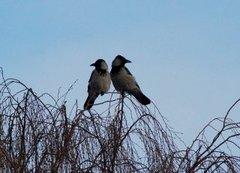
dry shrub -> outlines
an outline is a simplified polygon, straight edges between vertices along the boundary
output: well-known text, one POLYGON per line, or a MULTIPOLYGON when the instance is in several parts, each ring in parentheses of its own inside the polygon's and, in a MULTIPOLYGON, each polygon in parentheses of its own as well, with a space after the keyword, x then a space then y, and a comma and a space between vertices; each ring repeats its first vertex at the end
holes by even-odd
POLYGON ((187 172, 191 173, 196 172, 240 172, 239 157, 231 153, 232 150, 239 152, 239 122, 233 122, 229 117, 230 111, 239 101, 238 99, 228 111, 225 117, 215 119, 205 126, 204 128, 193 141, 192 145, 183 150, 179 150, 176 144, 182 141, 168 124, 155 105, 153 104, 148 107, 142 106, 130 96, 120 96, 115 93, 109 93, 110 99, 94 106, 102 111, 84 111, 78 108, 78 101, 69 109, 65 98, 69 91, 55 99, 51 95, 47 94, 38 95, 31 89, 18 80, 9 78, 5 79, 2 71, 2 81, 0 86, 0 171, 15 173, 40 172, 60 172, 64 173, 73 172, 96 172, 111 173, 115 172, 124 173, 137 172, 162 173, 187 172), (208 133, 208 128, 214 129, 216 134, 212 139, 208 140, 205 134, 208 133), (217 121, 221 128, 217 129, 212 124, 217 121))

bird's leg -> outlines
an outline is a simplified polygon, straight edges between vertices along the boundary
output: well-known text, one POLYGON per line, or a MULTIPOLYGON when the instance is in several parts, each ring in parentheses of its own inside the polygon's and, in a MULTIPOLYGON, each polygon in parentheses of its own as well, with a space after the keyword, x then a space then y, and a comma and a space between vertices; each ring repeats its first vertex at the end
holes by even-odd
POLYGON ((119 93, 121 94, 121 102, 123 105, 124 99, 124 92, 119 93))
POLYGON ((122 114, 123 112, 124 101, 125 93, 123 92, 121 92, 121 109, 120 107, 122 114))
POLYGON ((120 94, 118 107, 118 111, 121 111, 122 113, 123 109, 124 99, 124 94, 126 94, 122 91, 120 91, 120 94))

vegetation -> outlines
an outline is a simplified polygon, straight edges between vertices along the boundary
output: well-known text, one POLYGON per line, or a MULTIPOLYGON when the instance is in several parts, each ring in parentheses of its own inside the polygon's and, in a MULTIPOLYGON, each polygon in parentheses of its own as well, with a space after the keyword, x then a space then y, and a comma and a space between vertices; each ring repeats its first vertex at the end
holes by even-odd
POLYGON ((77 102, 69 108, 66 101, 67 92, 60 96, 56 99, 46 93, 39 96, 31 89, 18 80, 9 78, 5 79, 1 70, 0 93, 0 172, 23 173, 34 172, 60 172, 64 173, 73 172, 87 173, 94 172, 111 173, 115 172, 120 173, 140 172, 159 173, 169 173, 222 172, 235 173, 240 172, 240 155, 239 157, 240 145, 239 139, 240 133, 240 122, 231 121, 230 114, 233 108, 239 104, 240 100, 237 100, 229 109, 224 117, 215 118, 204 127, 193 141, 190 146, 185 146, 177 134, 168 124, 166 120, 154 104, 148 107, 142 106, 130 96, 119 97, 119 94, 114 93, 110 93, 111 99, 98 104, 97 108, 101 107, 102 112, 100 113, 94 110, 88 111, 82 111, 77 102), (213 130, 215 135, 210 140, 207 134, 213 130), (182 143, 185 149, 180 149, 176 144, 182 143))

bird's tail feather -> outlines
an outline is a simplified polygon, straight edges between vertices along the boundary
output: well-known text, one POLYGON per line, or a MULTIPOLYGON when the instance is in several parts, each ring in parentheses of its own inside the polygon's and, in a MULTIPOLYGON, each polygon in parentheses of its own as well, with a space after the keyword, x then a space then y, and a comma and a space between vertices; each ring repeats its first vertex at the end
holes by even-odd
POLYGON ((142 90, 133 90, 128 93, 131 94, 142 104, 145 105, 147 105, 151 103, 151 100, 140 91, 142 90))
POLYGON ((84 110, 88 110, 91 109, 95 101, 98 96, 98 94, 89 94, 84 104, 84 110))

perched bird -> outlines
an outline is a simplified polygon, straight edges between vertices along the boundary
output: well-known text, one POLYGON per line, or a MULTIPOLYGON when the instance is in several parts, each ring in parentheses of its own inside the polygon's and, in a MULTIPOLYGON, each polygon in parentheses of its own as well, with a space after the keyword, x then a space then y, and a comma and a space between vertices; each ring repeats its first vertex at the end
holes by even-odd
POLYGON ((127 59, 120 55, 117 55, 115 59, 113 60, 112 64, 112 68, 110 73, 112 81, 113 84, 116 90, 121 92, 122 93, 126 92, 129 94, 134 96, 141 104, 146 105, 151 103, 150 99, 143 94, 133 75, 130 72, 125 66, 126 63, 131 63, 131 61, 127 59))
POLYGON ((108 66, 106 62, 102 59, 99 59, 94 63, 89 66, 94 66, 95 68, 92 72, 91 76, 88 82, 88 96, 84 104, 84 110, 90 110, 93 105, 96 99, 99 95, 102 95, 109 90, 111 82, 110 74, 109 74, 108 70, 108 66))

